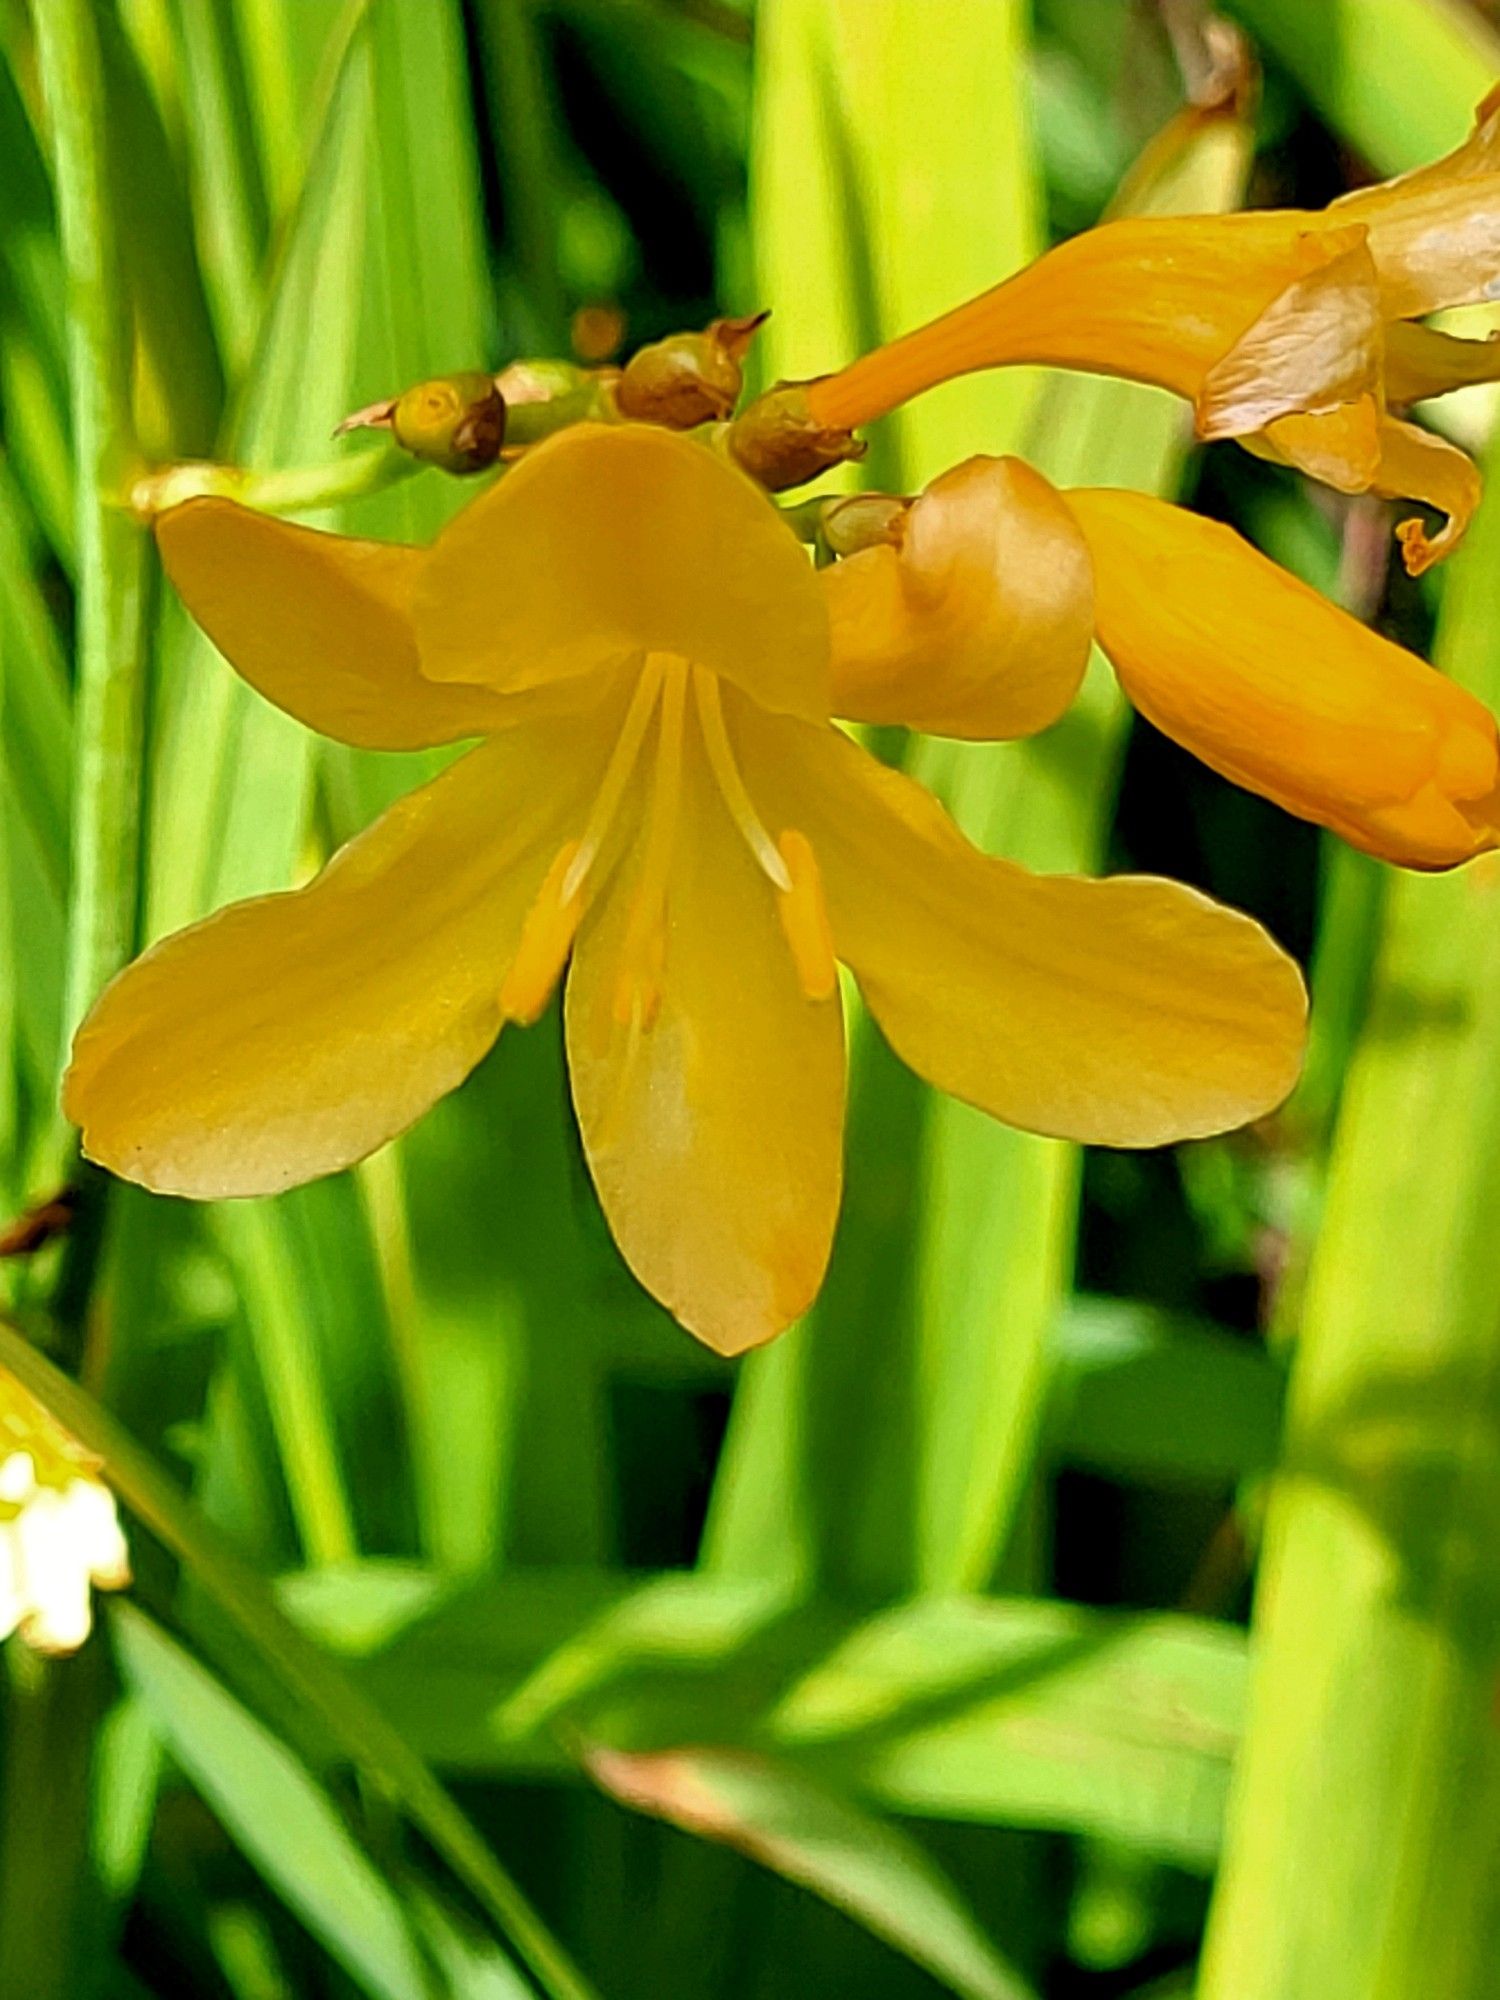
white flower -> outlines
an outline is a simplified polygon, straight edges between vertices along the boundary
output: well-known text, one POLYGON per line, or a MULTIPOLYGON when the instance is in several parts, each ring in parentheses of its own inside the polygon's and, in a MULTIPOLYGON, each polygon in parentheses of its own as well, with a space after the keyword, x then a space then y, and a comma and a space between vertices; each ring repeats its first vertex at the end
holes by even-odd
POLYGON ((0 1639, 18 1630, 23 1641, 42 1653, 69 1653, 79 1648, 91 1629, 90 1587, 121 1588, 131 1580, 128 1553, 111 1493, 95 1478, 60 1454, 48 1454, 41 1438, 42 1466, 31 1450, 14 1450, 0 1462, 0 1639))

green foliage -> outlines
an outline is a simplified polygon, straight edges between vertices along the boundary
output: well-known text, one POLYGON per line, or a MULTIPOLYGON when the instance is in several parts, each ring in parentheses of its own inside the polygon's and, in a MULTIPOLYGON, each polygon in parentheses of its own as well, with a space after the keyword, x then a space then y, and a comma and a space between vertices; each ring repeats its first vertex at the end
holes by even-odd
MULTIPOLYGON (((95 1452, 130 1515, 139 1585, 79 1661, 41 1665, 12 1645, 0 1705, 0 1989, 42 2000, 174 2000, 175 1995, 727 2000, 845 1991, 897 1999, 1188 1991, 1216 1870, 1205 1992, 1215 2000, 1483 2000, 1495 1950, 1495 987, 1491 877, 1382 880, 1135 734, 1099 662, 1071 716, 1026 746, 878 743, 937 790, 976 840, 1038 868, 1175 872, 1252 908, 1310 958, 1319 1008, 1312 1066, 1289 1115, 1262 1135, 1127 1161, 1020 1136, 925 1092, 855 1014, 847 1203, 830 1284, 804 1326, 734 1368, 696 1347, 633 1285, 594 1207, 570 1118, 555 1016, 515 1034, 415 1130, 353 1173, 277 1199, 201 1210, 86 1181, 73 1239, 0 1264, 0 1355, 95 1452), (1242 1624, 1266 1477, 1275 1468, 1255 1657, 1242 1624)), ((768 305, 760 376, 815 374, 978 289, 1096 214, 1182 93, 1169 37, 1122 0, 0 0, 0 1221, 75 1171, 55 1104, 63 1030, 132 948, 230 899, 291 884, 440 762, 327 745, 260 701, 185 619, 119 498, 135 462, 206 453, 265 470, 322 464, 340 416, 432 373, 567 349, 585 311, 621 318, 625 344, 768 305)), ((1324 588, 1337 587, 1340 544, 1325 503, 1225 446, 1193 461, 1181 408, 1153 391, 1019 372, 954 384, 875 428, 864 482, 907 491, 970 452, 1020 452, 1066 483, 1190 488, 1324 588)), ((1399 171, 1446 148, 1500 68, 1500 41, 1466 0, 1225 0, 1264 54, 1276 186, 1321 201, 1333 156, 1399 171)), ((1496 701, 1496 529, 1488 516, 1437 604, 1393 593, 1383 615, 1412 640, 1436 607, 1439 664, 1496 701)), ((427 540, 468 493, 432 470, 313 517, 366 535, 427 540)), ((1258 184, 1245 148, 1214 144, 1118 197, 1134 207, 1228 208, 1258 184)))

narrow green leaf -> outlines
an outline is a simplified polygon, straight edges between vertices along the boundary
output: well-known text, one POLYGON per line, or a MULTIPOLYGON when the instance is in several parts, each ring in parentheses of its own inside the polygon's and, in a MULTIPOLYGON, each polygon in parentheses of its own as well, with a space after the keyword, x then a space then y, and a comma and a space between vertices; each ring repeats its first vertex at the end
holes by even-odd
POLYGON ((591 1746, 584 1753, 586 1766, 597 1782, 624 1803, 739 1850, 776 1873, 820 1895, 926 1969, 964 2000, 1036 2000, 1031 1988, 1000 1959, 949 1881, 914 1841, 823 1788, 767 1760, 694 1749, 638 1754, 591 1746))
POLYGON ((366 1992, 379 2000, 430 2000, 431 1990, 395 1893, 373 1865, 312 1775, 153 1621, 128 1604, 112 1608, 110 1623, 126 1680, 149 1711, 171 1754, 254 1865, 366 1992))
POLYGON ((487 1846, 402 1735, 334 1662, 284 1617, 263 1583, 126 1432, 90 1397, 46 1361, 9 1325, 0 1321, 0 1360, 101 1463, 105 1477, 129 1510, 176 1557, 293 1699, 379 1792, 396 1802, 511 1941, 552 2000, 594 2000, 590 1990, 487 1846))

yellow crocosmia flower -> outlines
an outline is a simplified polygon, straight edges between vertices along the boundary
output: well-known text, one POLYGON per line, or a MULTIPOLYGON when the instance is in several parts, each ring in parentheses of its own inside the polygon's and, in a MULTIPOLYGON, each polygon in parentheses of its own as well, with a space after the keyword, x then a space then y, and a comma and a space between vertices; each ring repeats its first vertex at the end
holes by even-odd
MULTIPOLYGON (((822 1280, 839 1202, 845 1072, 838 961, 850 966, 894 1045, 925 1075, 1013 1124, 1132 1147, 1225 1129, 1279 1103, 1299 1065, 1305 996, 1295 967, 1252 921, 1164 881, 1040 879, 971 848, 928 795, 860 750, 830 722, 831 628, 861 630, 844 581, 825 585, 763 491, 694 440, 649 426, 581 426, 539 446, 423 550, 381 547, 263 519, 227 501, 190 501, 158 524, 164 563, 189 608, 247 678, 292 714, 342 740, 396 747, 484 734, 485 740, 342 849, 307 888, 239 904, 159 944, 108 987, 79 1033, 64 1095, 91 1157, 150 1188, 199 1198, 272 1192, 349 1165, 406 1127, 475 1065, 507 1022, 535 1019, 567 969, 565 1022, 574 1100, 590 1167, 616 1240, 643 1283, 694 1333, 727 1354, 773 1337, 808 1305, 822 1280)), ((947 554, 957 600, 994 623, 996 680, 1016 640, 1018 727, 1058 711, 1076 684, 1082 640, 1070 591, 1088 575, 1080 534, 1039 481, 1008 471, 1014 546, 1056 573, 1043 582, 981 583, 965 566, 1006 548, 1005 509, 990 495, 975 534, 947 554), (1043 630, 1059 641, 1051 692, 1041 655, 1043 630)), ((933 698, 977 712, 976 669, 959 648, 959 676, 933 698)))
POLYGON ((867 423, 934 384, 973 370, 1019 363, 1052 364, 1159 384, 1192 401, 1200 437, 1231 437, 1345 490, 1418 500, 1449 516, 1444 531, 1430 540, 1417 520, 1400 529, 1407 567, 1419 573, 1455 546, 1477 501, 1478 475, 1461 452, 1392 413, 1465 384, 1500 378, 1500 343, 1457 339, 1409 322, 1443 307, 1500 298, 1500 95, 1499 90, 1481 104, 1474 132, 1454 153, 1424 169, 1341 198, 1325 210, 1113 219, 1062 244, 989 291, 805 389, 808 417, 818 424, 850 428, 867 423))
POLYGON ((1049 644, 1066 663, 1031 714, 1041 727, 1049 699, 1077 677, 1091 637, 1097 637, 1130 699, 1153 723, 1221 774, 1389 861, 1426 869, 1451 867, 1500 844, 1500 734, 1488 709, 1423 661, 1375 634, 1258 553, 1233 531, 1152 497, 1112 490, 1054 491, 1040 475, 1011 461, 977 457, 944 475, 910 506, 905 535, 821 573, 833 616, 833 702, 838 713, 877 720, 914 719, 931 732, 958 736, 1015 734, 1003 697, 1011 672, 991 673, 997 690, 985 710, 978 664, 989 639, 995 656, 1018 659, 1017 692, 1029 693, 1028 667, 1049 644), (946 657, 957 663, 950 683, 941 646, 950 609, 929 587, 950 577, 951 602, 971 608, 971 623, 946 657), (1073 537, 1059 536, 1048 561, 1040 538, 1051 508, 1066 515, 1073 537), (1010 565, 1019 557, 1041 569, 1018 580, 1010 565), (1025 493, 1027 545, 1015 499, 1025 493), (991 596, 982 595, 987 551, 991 596))
POLYGON ((97 1462, 59 1426, 14 1377, 0 1370, 0 1639, 15 1632, 38 1652, 66 1654, 81 1646, 92 1628, 91 1588, 118 1589, 130 1583, 130 1566, 112 1495, 97 1477, 97 1462))

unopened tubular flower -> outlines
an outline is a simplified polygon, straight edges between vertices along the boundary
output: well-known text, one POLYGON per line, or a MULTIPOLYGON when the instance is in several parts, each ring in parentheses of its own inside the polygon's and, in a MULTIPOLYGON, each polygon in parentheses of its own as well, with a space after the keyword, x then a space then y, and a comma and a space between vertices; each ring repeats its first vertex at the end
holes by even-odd
POLYGON ((131 1581, 128 1555, 111 1494, 96 1476, 97 1462, 57 1425, 16 1379, 0 1370, 0 1639, 17 1631, 26 1643, 43 1653, 69 1653, 81 1646, 91 1630, 91 1588, 119 1589, 131 1581))
MULTIPOLYGON (((165 564, 193 614, 252 685, 307 723, 351 743, 404 749, 481 735, 487 739, 345 847, 306 889, 238 904, 158 945, 108 987, 78 1035, 65 1095, 91 1157, 151 1188, 200 1198, 273 1192, 351 1164, 406 1127, 475 1065, 506 1023, 534 1020, 564 973, 570 1081, 588 1163, 616 1240, 641 1281, 692 1331, 725 1353, 771 1338, 811 1302, 826 1266, 840 1192, 845 1055, 837 963, 849 966, 896 1051, 936 1084, 1027 1130, 1132 1147, 1225 1129, 1274 1107, 1292 1084, 1300 1056, 1305 998, 1296 969, 1255 924, 1177 885, 1145 878, 1041 879, 974 849, 917 784, 877 763, 829 722, 832 636, 861 629, 840 585, 824 586, 765 493, 703 444, 661 428, 582 425, 536 448, 424 550, 332 537, 206 499, 172 510, 158 526, 165 564)), ((1017 471, 1006 491, 1015 521, 990 506, 988 553, 1052 536, 1054 575, 972 580, 961 552, 951 582, 1022 660, 1008 712, 1003 652, 989 690, 960 647, 937 713, 999 735, 1032 728, 1067 705, 1084 661, 1088 560, 1081 535, 1054 497, 1017 471)))
POLYGON ((1191 401, 1202 438, 1232 437, 1343 490, 1418 500, 1449 517, 1434 539, 1413 519, 1400 528, 1407 567, 1418 573, 1452 549, 1478 502, 1478 475, 1462 451, 1403 419, 1406 406, 1463 385, 1500 378, 1500 343, 1458 339, 1412 322, 1443 307, 1500 298, 1500 96, 1499 90, 1481 104, 1473 133, 1456 151, 1429 167, 1336 200, 1328 209, 1111 220, 1052 249, 1013 278, 805 389, 809 417, 825 425, 857 428, 934 384, 973 370, 1018 363, 1050 364, 1158 383, 1191 401))
POLYGON ((1065 684, 1062 657, 1081 667, 1090 632, 1096 635, 1131 700, 1151 721, 1221 774, 1387 860, 1418 868, 1446 869, 1500 844, 1500 737, 1488 709, 1421 660, 1365 628, 1253 549, 1230 529, 1148 496, 1113 490, 1056 491, 1015 461, 976 458, 941 477, 912 505, 898 544, 867 550, 823 573, 834 624, 834 702, 840 713, 870 720, 920 717, 920 726, 951 735, 1010 734, 996 705, 1011 697, 1030 728, 1045 718, 1048 660, 1052 693, 1065 684), (1003 630, 1016 673, 985 677, 983 637, 1003 630), (1008 617, 978 610, 986 590, 1008 599, 1008 617), (1027 534, 1018 534, 1016 495, 1028 493, 1027 534), (954 632, 968 612, 969 645, 954 632), (1073 534, 1056 532, 1060 514, 1073 534))

